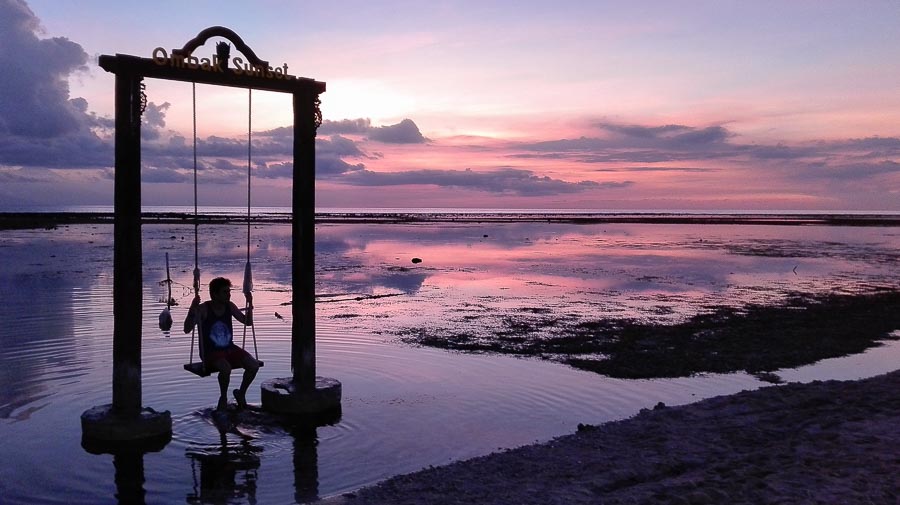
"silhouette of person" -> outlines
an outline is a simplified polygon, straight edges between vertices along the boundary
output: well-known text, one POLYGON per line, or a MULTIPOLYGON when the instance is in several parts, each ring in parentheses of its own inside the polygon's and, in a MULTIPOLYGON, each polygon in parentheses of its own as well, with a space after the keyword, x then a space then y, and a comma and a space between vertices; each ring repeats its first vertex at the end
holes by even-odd
POLYGON ((219 372, 218 379, 220 390, 220 397, 216 408, 220 410, 227 408, 227 393, 230 381, 231 369, 236 368, 245 368, 240 388, 232 391, 240 409, 246 408, 246 392, 258 372, 259 364, 251 355, 233 342, 233 329, 232 318, 245 325, 252 325, 252 293, 246 293, 248 306, 246 315, 231 301, 231 280, 219 276, 209 283, 210 300, 202 303, 199 293, 193 300, 184 322, 184 333, 190 333, 195 326, 199 326, 201 345, 201 359, 207 370, 219 372))

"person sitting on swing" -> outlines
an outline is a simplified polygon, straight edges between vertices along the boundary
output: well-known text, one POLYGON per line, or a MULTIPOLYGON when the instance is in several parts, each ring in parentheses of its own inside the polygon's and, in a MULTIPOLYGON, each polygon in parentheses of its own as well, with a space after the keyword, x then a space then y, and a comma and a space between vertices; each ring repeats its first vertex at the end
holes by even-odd
POLYGON ((239 388, 232 391, 240 409, 246 408, 246 392, 258 372, 259 364, 250 354, 233 342, 233 332, 232 317, 241 323, 248 326, 252 325, 252 293, 246 293, 248 307, 245 315, 231 300, 231 280, 219 276, 209 283, 210 301, 201 303, 199 293, 193 300, 184 322, 184 333, 190 333, 199 322, 203 353, 201 357, 206 368, 219 371, 218 380, 221 394, 216 408, 220 410, 227 408, 227 392, 230 381, 231 369, 244 367, 243 379, 239 388))

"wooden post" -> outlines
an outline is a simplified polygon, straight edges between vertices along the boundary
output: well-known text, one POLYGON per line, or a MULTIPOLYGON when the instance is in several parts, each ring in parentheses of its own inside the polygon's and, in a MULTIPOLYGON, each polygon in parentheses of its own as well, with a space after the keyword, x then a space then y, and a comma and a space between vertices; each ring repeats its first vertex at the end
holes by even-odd
POLYGON ((292 366, 294 381, 301 391, 314 391, 316 378, 315 337, 315 179, 316 94, 295 92, 293 96, 294 122, 294 153, 292 199, 292 281, 293 294, 292 315, 292 366))
POLYGON ((116 95, 115 102, 116 120, 115 143, 114 222, 113 342, 113 410, 121 416, 138 416, 142 406, 141 373, 142 295, 142 275, 140 162, 141 76, 130 73, 117 73, 116 78, 116 95))
POLYGON ((315 299, 315 145, 316 130, 321 123, 319 94, 325 91, 324 83, 293 90, 294 130, 293 149, 294 153, 292 199, 292 288, 293 292, 291 354, 292 377, 267 380, 261 386, 262 408, 273 412, 299 414, 319 424, 330 424, 340 418, 342 387, 340 381, 316 375, 315 340, 316 336, 315 299))
POLYGON ((106 70, 115 73, 115 146, 113 280, 113 403, 90 408, 81 415, 83 440, 82 444, 90 453, 120 452, 125 446, 121 442, 137 443, 141 450, 160 450, 171 439, 172 425, 170 411, 158 412, 148 407, 142 407, 141 370, 142 310, 142 246, 141 242, 140 127, 142 108, 142 73, 133 68, 120 67, 116 58, 101 55, 101 65, 106 70))

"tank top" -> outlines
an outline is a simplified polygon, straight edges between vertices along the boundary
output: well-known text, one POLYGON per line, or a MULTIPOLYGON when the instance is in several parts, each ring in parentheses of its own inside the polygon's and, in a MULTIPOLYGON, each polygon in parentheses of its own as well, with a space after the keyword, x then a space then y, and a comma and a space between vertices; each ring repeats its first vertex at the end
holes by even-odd
POLYGON ((210 303, 206 301, 207 307, 207 316, 202 322, 202 332, 205 343, 205 347, 204 351, 226 349, 231 345, 233 337, 233 332, 232 315, 227 305, 221 316, 217 316, 214 312, 210 303))

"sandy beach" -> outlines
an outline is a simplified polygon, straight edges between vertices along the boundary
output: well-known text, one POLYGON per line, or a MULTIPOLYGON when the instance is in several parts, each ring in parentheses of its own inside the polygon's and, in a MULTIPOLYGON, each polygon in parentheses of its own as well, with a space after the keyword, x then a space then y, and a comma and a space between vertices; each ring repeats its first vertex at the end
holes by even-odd
POLYGON ((389 479, 375 486, 325 501, 330 504, 360 505, 381 504, 622 504, 645 503, 676 504, 751 504, 774 503, 807 504, 900 504, 900 371, 863 380, 786 384, 714 398, 681 407, 656 406, 630 419, 597 426, 580 426, 578 432, 543 444, 532 445, 389 479))

